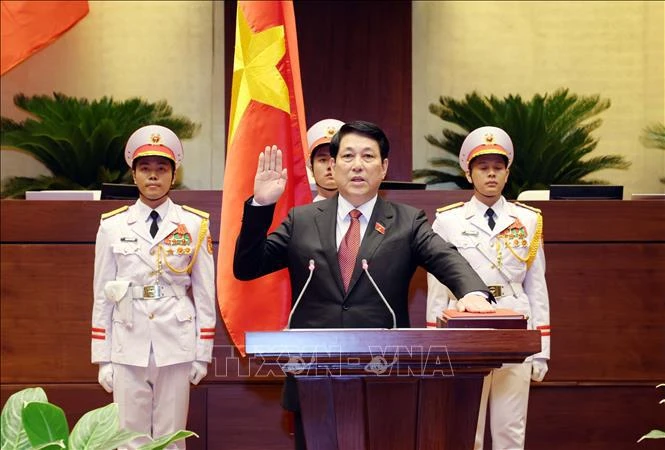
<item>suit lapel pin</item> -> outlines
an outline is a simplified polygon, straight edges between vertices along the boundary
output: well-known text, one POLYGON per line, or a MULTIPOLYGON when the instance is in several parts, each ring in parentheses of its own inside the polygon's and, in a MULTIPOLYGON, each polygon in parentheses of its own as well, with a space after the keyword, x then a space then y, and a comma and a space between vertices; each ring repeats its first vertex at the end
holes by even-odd
POLYGON ((375 225, 375 230, 381 234, 385 234, 385 226, 378 222, 376 222, 375 225))

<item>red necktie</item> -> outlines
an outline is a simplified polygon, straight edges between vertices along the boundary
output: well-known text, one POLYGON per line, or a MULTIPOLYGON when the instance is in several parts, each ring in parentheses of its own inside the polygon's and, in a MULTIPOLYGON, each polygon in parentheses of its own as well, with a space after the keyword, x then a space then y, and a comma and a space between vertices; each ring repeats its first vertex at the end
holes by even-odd
POLYGON ((360 228, 359 217, 363 214, 359 211, 354 209, 348 213, 351 218, 351 222, 348 230, 341 242, 338 254, 338 258, 345 291, 347 291, 352 275, 356 259, 360 245, 360 228))

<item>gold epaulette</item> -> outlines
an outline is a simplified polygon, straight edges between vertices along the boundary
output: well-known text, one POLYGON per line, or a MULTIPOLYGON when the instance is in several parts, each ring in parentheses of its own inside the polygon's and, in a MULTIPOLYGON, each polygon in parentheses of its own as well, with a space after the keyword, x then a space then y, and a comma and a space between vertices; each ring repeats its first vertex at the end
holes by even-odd
POLYGON ((515 201, 514 204, 518 206, 520 206, 526 209, 528 209, 539 214, 541 214, 541 210, 537 208, 530 206, 520 202, 515 201))
POLYGON ((101 220, 104 220, 120 213, 126 211, 129 207, 126 205, 116 209, 102 214, 101 216, 101 220))
POLYGON ((536 227, 535 233, 533 238, 530 244, 529 249, 528 259, 526 263, 527 265, 527 271, 531 265, 534 261, 537 254, 539 248, 542 243, 543 218, 539 210, 535 209, 538 211, 536 227))
POLYGON ((209 213, 202 211, 192 207, 186 205, 182 205, 182 208, 201 217, 205 219, 209 219, 209 213))
POLYGON ((464 205, 464 202, 459 202, 452 204, 438 208, 436 211, 438 213, 450 210, 464 205))

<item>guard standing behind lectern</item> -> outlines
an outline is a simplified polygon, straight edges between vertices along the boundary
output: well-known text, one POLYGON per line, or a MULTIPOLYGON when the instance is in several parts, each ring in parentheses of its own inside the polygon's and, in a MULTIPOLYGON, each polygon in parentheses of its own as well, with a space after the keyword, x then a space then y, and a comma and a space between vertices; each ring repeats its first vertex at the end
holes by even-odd
MULTIPOLYGON (((501 195, 507 180, 514 153, 511 139, 504 130, 494 127, 481 127, 471 132, 464 141, 459 156, 460 165, 474 188, 474 194, 470 201, 439 208, 432 229, 456 247, 478 273, 497 299, 497 307, 511 309, 526 315, 528 328, 541 330, 541 352, 519 364, 505 364, 502 368, 494 370, 485 378, 476 436, 475 449, 483 449, 486 411, 489 396, 491 432, 494 449, 523 449, 524 443, 530 380, 541 381, 547 372, 550 349, 549 303, 545 275, 545 261, 542 236, 543 220, 539 210, 520 203, 510 203, 501 195)), ((443 310, 454 306, 454 299, 449 290, 430 274, 428 279, 427 323, 432 327, 443 310)))
MULTIPOLYGON (((379 127, 368 122, 358 121, 344 124, 332 138, 330 148, 334 178, 339 192, 331 198, 291 209, 287 217, 275 231, 268 234, 277 200, 283 193, 287 179, 286 169, 282 168, 281 151, 276 146, 268 147, 260 154, 254 187, 254 196, 246 201, 241 229, 236 245, 234 260, 234 275, 240 280, 250 280, 284 268, 289 270, 293 300, 291 328, 382 328, 409 327, 408 304, 409 283, 417 267, 423 266, 449 285, 468 309, 478 311, 491 310, 491 305, 487 301, 491 296, 478 276, 456 250, 432 231, 424 212, 406 205, 386 201, 378 197, 378 189, 387 172, 389 147, 388 139, 379 127), (301 292, 300 302, 294 305, 301 292)), ((297 390, 293 378, 287 377, 282 406, 297 413, 299 409, 297 390)), ((296 413, 296 448, 305 448, 301 423, 296 413)))
MULTIPOLYGON (((91 336, 92 362, 99 364, 98 382, 112 395, 119 407, 120 427, 147 434, 154 438, 186 428, 189 400, 189 383, 196 384, 207 374, 207 365, 211 361, 216 318, 214 272, 208 214, 190 207, 177 205, 170 200, 168 195, 183 155, 181 142, 171 129, 150 124, 135 131, 126 143, 125 156, 140 194, 136 203, 102 215, 96 240, 93 289, 94 295, 91 336)), ((185 448, 185 441, 180 441, 167 448, 185 448)), ((130 448, 140 445, 144 440, 132 441, 130 448)))

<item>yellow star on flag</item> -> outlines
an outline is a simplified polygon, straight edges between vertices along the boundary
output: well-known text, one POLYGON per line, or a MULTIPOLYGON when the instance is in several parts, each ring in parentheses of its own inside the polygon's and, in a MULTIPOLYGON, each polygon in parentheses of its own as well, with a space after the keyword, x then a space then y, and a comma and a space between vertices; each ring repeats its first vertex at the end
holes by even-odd
POLYGON ((238 124, 251 100, 266 104, 290 113, 289 92, 285 80, 276 66, 285 53, 284 25, 277 26, 255 33, 251 29, 240 7, 238 9, 238 18, 237 22, 230 119, 229 142, 231 142, 238 124))

